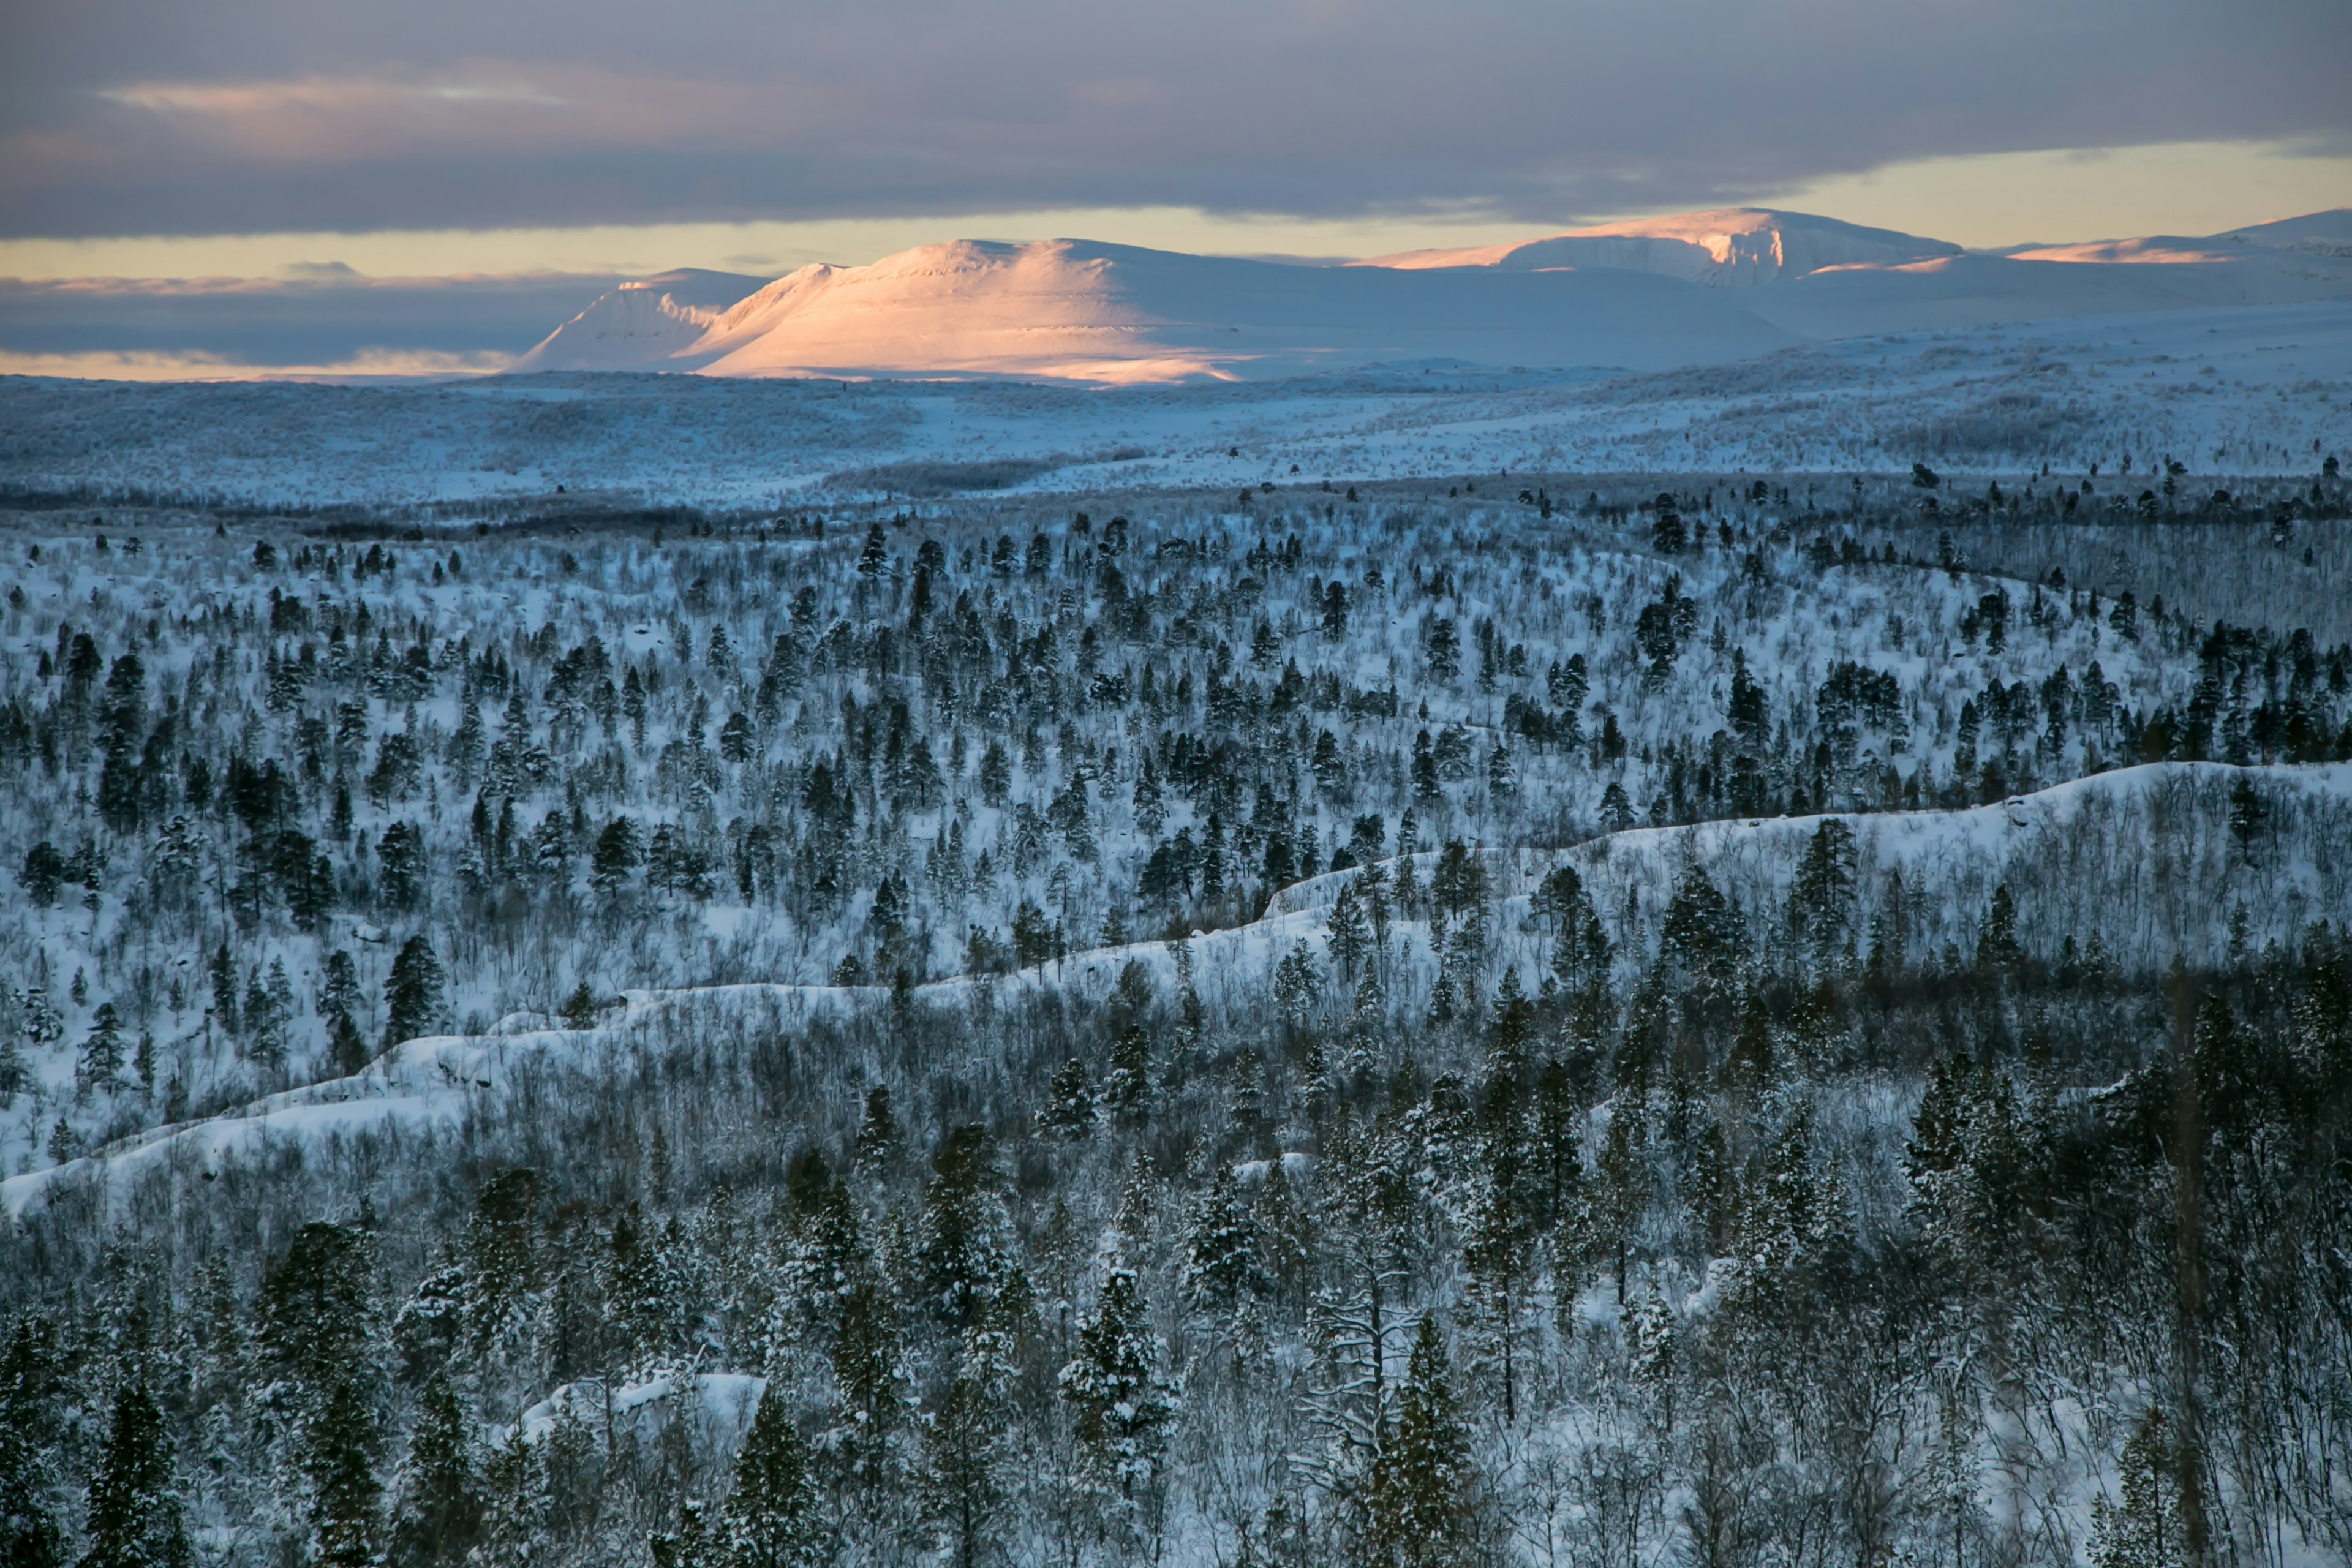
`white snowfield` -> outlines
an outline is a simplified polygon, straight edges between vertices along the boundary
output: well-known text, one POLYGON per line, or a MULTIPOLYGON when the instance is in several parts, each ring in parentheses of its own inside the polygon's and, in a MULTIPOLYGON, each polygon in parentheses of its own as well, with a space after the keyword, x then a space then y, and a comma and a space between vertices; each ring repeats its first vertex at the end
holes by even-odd
MULTIPOLYGON (((2235 909, 2244 908, 2242 937, 2252 945, 2290 939, 2315 921, 2352 921, 2352 764, 2238 768, 2209 763, 2159 763, 2116 770, 1974 810, 1842 816, 1854 834, 1862 921, 1866 929, 1889 872, 1899 872, 1911 900, 1915 957, 1950 943, 1967 951, 1994 887, 2007 881, 2018 904, 2018 936, 2030 953, 2053 959, 2068 935, 2085 944, 2094 934, 2127 973, 2162 969, 2179 953, 2196 964, 2220 957, 2235 909), (2270 809, 2263 838, 2247 852, 2228 828, 2231 789, 2243 780, 2260 788, 2270 809)), ((15 1219, 62 1192, 96 1191, 118 1206, 148 1177, 211 1181, 231 1163, 369 1135, 421 1136, 455 1127, 479 1103, 539 1073, 591 1071, 723 1015, 752 1017, 781 1030, 878 998, 881 991, 822 985, 747 984, 669 991, 629 991, 593 1030, 540 1027, 523 1016, 486 1035, 431 1037, 401 1043, 357 1074, 282 1092, 202 1121, 155 1128, 71 1162, 0 1182, 0 1211, 15 1219)), ((1555 866, 1575 866, 1610 931, 1624 981, 1643 963, 1676 882, 1696 866, 1743 910, 1751 935, 1780 917, 1796 866, 1822 817, 1717 821, 1682 827, 1629 830, 1560 850, 1491 850, 1485 855, 1506 961, 1540 961, 1543 936, 1528 921, 1528 896, 1555 866)), ((1319 952, 1328 935, 1324 914, 1350 872, 1322 876, 1283 889, 1256 923, 1191 938, 1196 984, 1212 1008, 1261 995, 1272 965, 1301 941, 1319 952)), ((930 1006, 989 1005, 1004 988, 1049 985, 1107 994, 1129 960, 1143 962, 1164 994, 1176 983, 1177 958, 1165 942, 1091 951, 1007 977, 955 977, 918 988, 930 1006)), ((1401 921, 1412 983, 1428 957, 1417 926, 1401 921)), ((1416 857, 1424 883, 1436 857, 1416 857)))
POLYGON ((1615 224, 1506 245, 1407 253, 1336 268, 1187 255, 1068 238, 1021 244, 964 240, 919 247, 860 267, 810 266, 753 290, 728 274, 667 274, 611 291, 522 356, 512 370, 679 371, 722 377, 988 376, 1113 384, 1280 379, 1324 371, 1445 361, 1478 365, 1655 370, 1739 361, 1795 342, 2137 312, 2352 300, 2352 213, 2323 213, 2199 239, 2160 237, 1975 253, 1947 242, 1801 214, 1744 207, 1615 224))

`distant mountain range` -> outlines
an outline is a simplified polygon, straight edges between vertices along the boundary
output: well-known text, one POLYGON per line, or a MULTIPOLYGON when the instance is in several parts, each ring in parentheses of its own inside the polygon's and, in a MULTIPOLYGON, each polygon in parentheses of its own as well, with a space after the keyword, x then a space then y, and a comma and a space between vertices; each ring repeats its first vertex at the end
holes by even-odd
POLYGON ((919 247, 861 267, 809 266, 777 279, 686 269, 620 284, 517 361, 513 371, 678 371, 721 376, 1012 376, 1112 384, 1283 377, 1328 370, 1433 363, 1655 370, 1737 360, 1798 342, 2121 312, 2352 300, 2352 209, 2339 209, 2197 238, 2162 237, 1975 253, 1947 242, 1799 213, 1739 207, 1613 224, 1492 247, 1410 252, 1334 268, 1200 256, 1069 239, 1013 244, 965 240, 919 247))

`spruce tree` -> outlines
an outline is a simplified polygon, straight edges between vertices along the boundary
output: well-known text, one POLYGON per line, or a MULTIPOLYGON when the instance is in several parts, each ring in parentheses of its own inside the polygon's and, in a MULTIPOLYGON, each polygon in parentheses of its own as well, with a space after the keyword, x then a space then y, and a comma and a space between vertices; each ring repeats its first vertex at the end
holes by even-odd
POLYGON ((773 1384, 763 1391, 752 1422, 735 1461, 733 1490, 725 1508, 720 1535, 725 1568, 800 1568, 824 1560, 823 1542, 814 1515, 814 1489, 809 1471, 809 1451, 773 1384))
POLYGON ((861 1162, 874 1163, 886 1159, 898 1141, 898 1131, 889 1092, 886 1086, 877 1085, 868 1089, 865 1100, 863 1119, 856 1137, 856 1151, 861 1162))
POLYGON ((125 1054, 119 1015, 112 1002, 101 1004, 95 1012, 89 1033, 82 1046, 76 1071, 77 1094, 86 1096, 94 1089, 110 1092, 121 1086, 125 1054))
POLYGON ((1424 1313, 1421 1320, 1393 1421, 1383 1428, 1366 1491, 1362 1560, 1389 1568, 1438 1568, 1465 1560, 1474 1476, 1466 1434, 1455 1404, 1444 1341, 1433 1313, 1424 1313))
POLYGON ((79 1568, 189 1568, 193 1556, 175 1479, 172 1446, 163 1417, 141 1373, 127 1372, 117 1390, 110 1423, 89 1486, 85 1534, 87 1547, 79 1568))
POLYGON ((1180 1389, 1164 1373, 1165 1347, 1150 1331, 1136 1270, 1116 1258, 1107 1265, 1094 1315, 1080 1325, 1078 1354, 1059 1373, 1060 1393, 1073 1408, 1077 1436, 1091 1462, 1129 1499, 1155 1477, 1169 1427, 1178 1410, 1180 1389))
POLYGON ((443 1005, 444 978, 442 968, 428 940, 421 932, 409 938, 395 958, 386 983, 387 1020, 384 1042, 385 1049, 430 1032, 438 1019, 443 1005))
POLYGON ((849 1264, 855 1279, 838 1297, 832 1354, 841 1426, 839 1446, 853 1472, 862 1483, 872 1487, 882 1479, 890 1441, 905 1416, 908 1376, 902 1354, 898 1310, 887 1286, 869 1260, 860 1257, 849 1264))
POLYGON ((46 1321, 27 1314, 17 1321, 0 1356, 0 1568, 61 1568, 68 1560, 65 1530, 57 1511, 57 1401, 62 1386, 55 1334, 46 1321))
POLYGON ((2119 1462, 2120 1499, 2111 1504, 2103 1495, 2095 1501, 2091 1558, 2095 1568, 2169 1568, 2187 1560, 2187 1532, 2173 1482, 2179 1458, 2162 1411, 2152 1406, 2143 1416, 2125 1447, 2119 1462))
POLYGON ((436 1372, 420 1394, 416 1426, 411 1436, 409 1458, 403 1469, 391 1556, 397 1568, 446 1568, 464 1562, 480 1531, 482 1499, 472 1426, 462 1400, 445 1373, 436 1372))
POLYGON ((932 1308, 959 1331, 973 1324, 1003 1278, 1009 1223, 986 1131, 980 1123, 966 1123, 950 1130, 933 1159, 933 1176, 926 1192, 922 1262, 932 1308))
POLYGON ((257 1345, 270 1372, 300 1386, 312 1402, 332 1394, 336 1384, 356 1370, 373 1323, 373 1267, 367 1236, 356 1228, 321 1221, 304 1226, 266 1273, 257 1305, 260 1321, 257 1345))
POLYGON ((380 1505, 382 1489, 374 1468, 380 1444, 378 1422, 370 1398, 359 1376, 348 1374, 337 1379, 324 1407, 308 1431, 304 1466, 311 1483, 312 1561, 322 1568, 366 1568, 379 1562, 380 1505))
POLYGON ((1221 1314, 1231 1314, 1243 1300, 1262 1293, 1266 1282, 1261 1258, 1261 1232, 1257 1218, 1242 1198, 1230 1167, 1220 1163, 1208 1190, 1195 1205, 1186 1239, 1185 1291, 1197 1304, 1221 1314))
POLYGON ((965 1373, 951 1383, 923 1427, 921 1486, 924 1515, 936 1531, 944 1554, 955 1568, 976 1568, 999 1539, 993 1528, 1005 1499, 999 1471, 1003 1464, 1006 1422, 1003 1401, 987 1386, 985 1379, 965 1373))
POLYGON ((1124 1126, 1139 1126, 1149 1118, 1152 1097, 1152 1082, 1150 1039, 1140 1023, 1131 1023, 1120 1031, 1111 1048, 1110 1069, 1105 1079, 1103 1100, 1116 1121, 1124 1126))
POLYGON ((2022 962, 2024 955, 2016 934, 2017 919, 2014 900, 2005 881, 1995 888, 1976 950, 1976 963, 1980 969, 2001 970, 2011 968, 2022 962))

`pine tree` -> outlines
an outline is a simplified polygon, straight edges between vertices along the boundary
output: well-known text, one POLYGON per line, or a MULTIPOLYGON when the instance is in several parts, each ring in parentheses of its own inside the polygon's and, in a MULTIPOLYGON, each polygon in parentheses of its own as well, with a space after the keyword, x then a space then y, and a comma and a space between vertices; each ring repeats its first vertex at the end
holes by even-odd
POLYGON ((321 1221, 305 1225, 296 1233, 286 1252, 266 1272, 257 1307, 260 1323, 256 1343, 272 1373, 298 1384, 315 1400, 355 1371, 373 1323, 372 1263, 366 1237, 355 1228, 321 1221))
POLYGON ((1824 818, 1810 841, 1798 867, 1789 897, 1787 917, 1791 935, 1816 965, 1828 965, 1845 952, 1853 937, 1855 884, 1855 852, 1853 830, 1841 818, 1824 818))
POLYGON ((2095 1500, 2091 1558, 2095 1568, 2169 1568, 2187 1561, 2187 1534, 2177 1491, 2171 1487, 2179 1458, 2161 1410, 2150 1406, 2126 1446, 2119 1462, 2121 1497, 2112 1504, 2103 1495, 2095 1500))
POLYGON ((1097 1110, 1096 1096, 1085 1063, 1074 1057, 1056 1071, 1048 1085, 1048 1099, 1036 1118, 1041 1128, 1060 1137, 1082 1141, 1093 1131, 1097 1110))
POLYGON ((1520 1121, 1500 1080, 1490 1091, 1486 1114, 1489 1124, 1475 1184, 1475 1206, 1463 1258, 1473 1278, 1473 1295, 1500 1364, 1506 1423, 1517 1420, 1517 1340, 1520 1298, 1528 1282, 1534 1227, 1528 1207, 1529 1172, 1520 1121))
POLYGON ((394 959, 385 987, 387 1016, 384 1042, 386 1049, 430 1032, 437 1021, 443 1005, 444 974, 428 940, 421 932, 409 938, 394 959))
POLYGON ((75 1074, 78 1095, 86 1096, 94 1089, 110 1092, 121 1086, 124 1059, 124 1049, 119 1016, 112 1002, 103 1004, 96 1010, 89 1035, 82 1046, 75 1074))
POLYGON ((402 1472, 391 1556, 397 1568, 446 1568, 464 1563, 479 1531, 483 1504, 471 1423, 460 1396, 445 1373, 436 1371, 419 1396, 417 1423, 411 1438, 409 1458, 402 1472))
POLYGON ((887 1283, 867 1259, 861 1258, 852 1264, 854 1280, 839 1295, 832 1353, 841 1426, 840 1447, 853 1472, 868 1487, 881 1481, 891 1438, 905 1418, 909 1374, 902 1355, 898 1310, 887 1283))
POLYGON ((118 1386, 111 1420, 89 1486, 85 1536, 87 1546, 79 1568, 188 1568, 194 1560, 175 1479, 172 1445, 161 1414, 141 1374, 131 1371, 118 1386))
POLYGON ((1466 1434, 1455 1405, 1444 1341, 1433 1314, 1424 1312, 1421 1320, 1393 1421, 1383 1428, 1365 1492, 1360 1561, 1391 1568, 1434 1568, 1465 1560, 1474 1476, 1466 1434))
POLYGON ((1351 979, 1371 946, 1362 900, 1357 890, 1357 879, 1344 882, 1328 914, 1328 950, 1339 963, 1343 976, 1351 979))
POLYGON ((377 1547, 381 1486, 373 1470, 381 1439, 375 1413, 358 1376, 347 1374, 337 1380, 323 1409, 307 1432, 304 1467, 311 1482, 312 1561, 325 1568, 366 1568, 381 1561, 377 1547))
POLYGON ((642 860, 635 825, 625 816, 614 817, 601 832, 593 849, 590 885, 599 898, 609 903, 616 900, 626 889, 632 871, 642 860))
POLYGON ((2009 969, 2022 962, 2024 955, 2016 934, 2017 919, 2014 900, 2005 882, 1995 888, 1976 951, 1976 963, 1981 969, 2009 969))
POLYGON ((856 1137, 855 1146, 860 1161, 874 1162, 886 1158, 898 1143, 898 1131, 887 1087, 877 1085, 868 1089, 865 1100, 863 1119, 856 1137))
POLYGON ((999 1471, 1003 1462, 1006 1415, 1003 1398, 989 1388, 986 1378, 965 1372, 950 1384, 923 1427, 921 1488, 924 1516, 938 1532, 942 1549, 954 1568, 976 1568, 998 1539, 992 1529, 1005 1499, 999 1471))
POLYGON ((1122 1029, 1114 1043, 1102 1100, 1115 1121, 1124 1126, 1139 1126, 1150 1117, 1152 1096, 1150 1039, 1141 1023, 1131 1023, 1122 1029))
POLYGON ((1151 1331, 1136 1270, 1116 1257, 1107 1263, 1094 1315, 1080 1325, 1078 1355, 1064 1366, 1058 1378, 1061 1395, 1073 1407, 1077 1435, 1092 1464, 1129 1500, 1154 1479, 1168 1432, 1179 1407, 1180 1387, 1163 1373, 1166 1347, 1151 1331))
POLYGON ((327 1021, 330 1061, 340 1075, 351 1076, 363 1071, 368 1064, 369 1055, 365 1037, 348 1011, 337 1009, 329 1014, 327 1021))
POLYGON ((1265 1288, 1258 1220, 1241 1197, 1230 1166, 1220 1163, 1209 1188, 1196 1205, 1188 1227, 1184 1284, 1186 1292, 1200 1307, 1229 1315, 1244 1298, 1258 1294, 1265 1288))
POLYGON ((959 1331, 971 1326, 998 1288, 1005 1271, 1009 1222, 986 1130, 975 1122, 953 1127, 933 1158, 933 1176, 926 1191, 922 1260, 931 1308, 959 1331))
POLYGON ((733 1489, 725 1508, 720 1535, 725 1568, 799 1568, 824 1561, 822 1535, 814 1515, 814 1495, 807 1448, 773 1384, 764 1390, 749 1431, 735 1460, 733 1489))
POLYGON ((58 1397, 63 1387, 54 1332, 47 1321, 28 1314, 18 1319, 0 1356, 0 1568, 62 1568, 68 1560, 68 1541, 58 1510, 57 1440, 58 1397))
POLYGON ((214 1018, 222 1030, 234 1040, 241 1032, 236 968, 225 938, 214 955, 210 970, 214 1018))

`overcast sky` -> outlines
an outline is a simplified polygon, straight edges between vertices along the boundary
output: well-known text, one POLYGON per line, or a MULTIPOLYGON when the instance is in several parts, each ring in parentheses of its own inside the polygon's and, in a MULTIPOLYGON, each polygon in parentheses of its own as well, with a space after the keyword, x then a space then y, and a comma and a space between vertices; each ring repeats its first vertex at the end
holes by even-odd
POLYGON ((2352 153, 2352 6, 2340 0, 1822 0, 1774 5, 1710 0, 1454 0, 1087 1, 867 0, 858 5, 686 0, 653 6, 522 0, 326 4, 312 0, 38 0, 10 7, 0 60, 0 237, 541 228, 706 221, 868 219, 1056 209, 1154 208, 1318 220, 1481 218, 1523 227, 1769 197, 1896 163, 1961 155, 2211 142, 2293 142, 2302 152, 2352 153))
MULTIPOLYGON (((2345 0, 1821 0, 1764 5, 1720 0, 1190 0, 676 1, 656 6, 556 0, 18 0, 0 20, 0 278, 269 276, 331 261, 376 277, 556 271, 591 279, 688 264, 773 275, 814 258, 853 263, 931 238, 1068 235, 1230 253, 1331 257, 1517 237, 1620 216, 1766 202, 1982 245, 2215 229, 2352 201, 2352 4, 2345 0)), ((0 314, 54 314, 55 300, 16 299, 0 314)))

